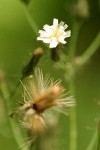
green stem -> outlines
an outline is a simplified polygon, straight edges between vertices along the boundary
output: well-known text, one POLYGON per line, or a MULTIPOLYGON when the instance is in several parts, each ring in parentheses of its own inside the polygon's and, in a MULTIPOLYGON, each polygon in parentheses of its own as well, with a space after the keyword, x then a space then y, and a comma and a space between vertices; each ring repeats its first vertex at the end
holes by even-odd
MULTIPOLYGON (((24 10, 28 21, 32 29, 36 36, 38 36, 38 34, 39 30, 37 25, 34 20, 33 20, 31 15, 28 9, 28 6, 24 4, 23 3, 24 7, 24 10)), ((43 43, 45 48, 48 48, 47 44, 43 43)))
POLYGON ((96 37, 92 43, 87 49, 86 51, 85 49, 85 51, 81 57, 77 59, 80 59, 78 61, 79 65, 83 65, 89 60, 99 47, 100 45, 100 32, 99 32, 96 37))
POLYGON ((74 57, 76 49, 77 41, 80 27, 81 24, 79 22, 75 21, 74 20, 72 27, 72 33, 70 41, 69 50, 69 55, 71 59, 74 57))
MULTIPOLYGON (((95 131, 89 144, 86 150, 93 150, 97 148, 94 148, 95 145, 97 141, 97 131, 95 131)), ((97 150, 99 150, 98 148, 97 150)))
POLYGON ((38 29, 39 31, 37 24, 36 24, 34 20, 33 22, 33 20, 28 9, 28 6, 24 4, 24 10, 28 21, 32 29, 36 36, 38 35, 38 29))
MULTIPOLYGON (((20 146, 25 142, 23 139, 23 138, 21 134, 21 131, 17 124, 15 120, 12 120, 10 117, 9 119, 9 123, 11 127, 12 131, 12 133, 17 143, 21 150, 25 150, 23 149, 25 148, 20 146)), ((7 86, 5 82, 2 82, 0 86, 0 89, 2 94, 5 101, 6 106, 9 114, 10 111, 11 113, 11 107, 10 103, 11 99, 9 99, 10 95, 9 91, 8 90, 7 86)))
MULTIPOLYGON (((72 34, 70 42, 69 49, 70 62, 72 63, 71 66, 68 71, 70 80, 69 81, 69 89, 71 93, 71 94, 75 96, 74 82, 75 76, 75 70, 73 62, 73 60, 76 50, 77 41, 80 27, 80 24, 81 26, 80 22, 74 21, 72 30, 72 34)), ((77 112, 76 105, 75 107, 71 109, 70 118, 70 142, 69 149, 72 150, 77 150, 77 112)))
MULTIPOLYGON (((72 150, 77 150, 77 112, 76 105, 75 107, 71 108, 70 115, 70 145, 69 149, 72 150)), ((75 73, 71 79, 70 78, 69 85, 69 91, 71 92, 71 96, 72 94, 75 98, 75 89, 74 85, 75 87, 74 83, 75 85, 74 81, 75 73)))

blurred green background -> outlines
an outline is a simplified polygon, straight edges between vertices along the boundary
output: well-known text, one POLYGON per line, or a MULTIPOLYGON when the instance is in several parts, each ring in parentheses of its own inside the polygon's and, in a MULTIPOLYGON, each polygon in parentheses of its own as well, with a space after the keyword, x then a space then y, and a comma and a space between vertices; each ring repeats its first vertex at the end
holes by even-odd
MULTIPOLYGON (((42 46, 42 42, 38 42, 36 39, 36 36, 27 19, 24 4, 18 0, 0 0, 0 68, 4 71, 6 76, 6 80, 10 88, 13 89, 20 76, 22 68, 29 58, 32 51, 39 46, 42 46)), ((99 106, 100 100, 100 49, 98 49, 94 55, 85 66, 78 71, 75 83, 76 94, 77 106, 78 133, 78 150, 85 150, 90 141, 93 134, 97 129, 98 123, 100 119, 100 104, 99 106)), ((72 6, 73 0, 31 0, 29 7, 31 14, 32 18, 38 26, 38 29, 42 29, 44 24, 52 24, 53 18, 56 18, 67 23, 69 25, 69 29, 71 30, 72 24, 72 17, 71 12, 73 15, 73 8, 72 6)), ((85 19, 81 27, 78 38, 76 55, 81 55, 84 51, 90 44, 100 29, 100 18, 99 5, 99 1, 93 0, 88 0, 89 8, 89 17, 85 19)), ((8 122, 9 118, 5 107, 5 103, 0 95, 0 150, 7 150, 5 149, 13 150, 17 150, 18 148, 17 144, 12 135, 12 131, 11 130, 8 122)), ((68 126, 69 118, 63 115, 62 116, 59 124, 58 137, 58 142, 55 149, 64 150, 68 150, 69 136, 68 130, 68 126)), ((45 51, 45 56, 43 56, 39 65, 44 69, 44 72, 48 72, 57 79, 57 78, 64 77, 64 73, 59 73, 50 67, 53 63, 49 56, 49 52, 45 51)), ((15 102, 16 104, 16 99, 13 99, 15 102)))

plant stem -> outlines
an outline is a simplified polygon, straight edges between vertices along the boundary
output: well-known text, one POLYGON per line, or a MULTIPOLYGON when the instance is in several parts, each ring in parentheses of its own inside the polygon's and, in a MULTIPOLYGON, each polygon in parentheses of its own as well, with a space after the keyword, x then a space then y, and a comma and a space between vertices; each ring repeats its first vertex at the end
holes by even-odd
MULTIPOLYGON (((73 63, 73 59, 75 54, 77 41, 80 27, 81 24, 79 22, 75 21, 74 21, 72 30, 72 34, 70 42, 69 49, 70 63, 72 63, 71 66, 70 66, 68 71, 70 80, 69 81, 69 90, 74 97, 75 95, 75 90, 74 88, 75 84, 74 86, 75 72, 75 68, 73 63)), ((71 109, 70 118, 70 142, 69 149, 72 150, 77 150, 77 112, 76 105, 75 107, 71 109)))
MULTIPOLYGON (((23 139, 23 138, 21 134, 21 131, 15 120, 11 120, 11 118, 9 118, 9 123, 11 127, 13 135, 18 145, 21 149, 21 150, 25 150, 23 149, 25 148, 20 146, 25 142, 23 139)), ((10 104, 11 100, 10 98, 9 100, 10 94, 7 87, 6 83, 3 81, 0 85, 0 89, 2 94, 5 101, 6 106, 9 114, 10 111, 11 113, 11 102, 10 104)))
MULTIPOLYGON (((33 20, 30 13, 28 9, 28 6, 24 4, 23 3, 24 7, 24 10, 28 21, 32 29, 36 36, 38 36, 39 29, 38 28, 37 24, 36 24, 34 20, 33 22, 33 20)), ((45 48, 48 48, 48 46, 44 43, 43 43, 45 48)))
POLYGON ((78 61, 79 65, 83 65, 89 60, 99 47, 100 45, 100 32, 99 32, 96 37, 92 43, 87 49, 87 51, 86 49, 82 56, 78 58, 79 60, 78 61))
POLYGON ((76 49, 77 41, 80 27, 80 24, 81 26, 80 22, 78 22, 74 20, 75 21, 71 24, 73 24, 72 27, 72 33, 70 41, 69 50, 69 55, 71 59, 74 57, 76 49))
MULTIPOLYGON (((70 142, 69 149, 72 150, 77 150, 77 111, 76 106, 72 108, 71 107, 70 116, 70 142)), ((74 73, 69 82, 69 91, 71 92, 71 96, 72 94, 75 98, 75 85, 74 81, 75 77, 75 75, 74 73)))
POLYGON ((35 24, 35 20, 34 22, 33 20, 30 13, 28 9, 28 6, 24 4, 23 3, 24 7, 24 10, 28 21, 32 29, 36 36, 38 35, 38 27, 36 23, 35 24))

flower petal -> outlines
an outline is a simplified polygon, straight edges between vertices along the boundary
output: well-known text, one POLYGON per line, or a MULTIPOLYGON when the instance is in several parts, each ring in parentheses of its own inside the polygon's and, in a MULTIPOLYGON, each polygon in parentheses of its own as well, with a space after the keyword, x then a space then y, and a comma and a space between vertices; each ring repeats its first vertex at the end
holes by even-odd
POLYGON ((65 41, 63 36, 60 36, 58 39, 58 41, 62 43, 62 44, 66 44, 66 41, 65 41))
POLYGON ((50 44, 50 48, 55 48, 58 44, 57 40, 54 36, 51 40, 50 44))
POLYGON ((37 40, 40 40, 44 42, 45 43, 50 43, 50 39, 49 39, 42 37, 37 37, 37 40))
POLYGON ((50 43, 50 39, 48 39, 44 38, 43 41, 45 43, 50 43))
POLYGON ((43 26, 43 29, 48 32, 50 30, 50 26, 46 24, 46 25, 43 26))
POLYGON ((66 32, 66 37, 70 37, 71 35, 71 31, 69 30, 67 31, 66 32))
POLYGON ((62 20, 59 24, 59 26, 63 26, 64 24, 64 22, 62 20))
POLYGON ((64 29, 67 29, 68 25, 66 23, 64 26, 64 29))
POLYGON ((54 19, 53 21, 53 25, 54 27, 58 27, 58 19, 54 19))

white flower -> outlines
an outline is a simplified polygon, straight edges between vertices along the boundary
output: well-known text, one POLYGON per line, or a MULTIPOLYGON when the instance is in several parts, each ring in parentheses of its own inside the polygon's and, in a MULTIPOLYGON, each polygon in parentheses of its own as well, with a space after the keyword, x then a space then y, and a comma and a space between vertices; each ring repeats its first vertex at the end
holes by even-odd
POLYGON ((49 46, 50 48, 54 48, 60 43, 64 44, 66 43, 65 38, 69 37, 71 36, 71 32, 70 30, 66 31, 64 30, 66 30, 68 26, 66 23, 65 25, 63 21, 61 21, 58 25, 58 19, 54 19, 53 21, 53 25, 50 26, 46 24, 46 25, 43 26, 43 29, 45 30, 39 30, 40 36, 36 38, 38 39, 36 40, 41 40, 45 43, 49 43, 50 44, 49 46))

